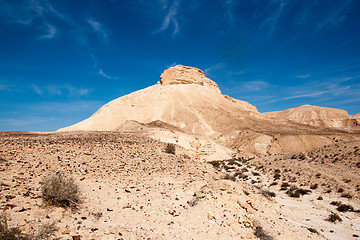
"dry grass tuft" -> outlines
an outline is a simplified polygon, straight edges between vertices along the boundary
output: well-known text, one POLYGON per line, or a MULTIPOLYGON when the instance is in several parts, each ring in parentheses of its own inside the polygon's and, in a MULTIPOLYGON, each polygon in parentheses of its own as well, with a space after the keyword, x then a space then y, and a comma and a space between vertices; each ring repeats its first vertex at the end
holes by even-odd
POLYGON ((41 182, 42 188, 42 197, 44 201, 50 205, 58 206, 63 207, 67 207, 76 208, 80 202, 79 189, 78 185, 77 185, 72 177, 68 177, 61 173, 51 174, 44 178, 43 182, 41 182))

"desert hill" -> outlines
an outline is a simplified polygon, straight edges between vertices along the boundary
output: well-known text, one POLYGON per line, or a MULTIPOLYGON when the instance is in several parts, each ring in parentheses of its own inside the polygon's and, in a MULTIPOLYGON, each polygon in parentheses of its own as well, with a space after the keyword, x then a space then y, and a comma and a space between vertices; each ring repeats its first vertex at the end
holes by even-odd
POLYGON ((309 106, 304 106, 297 109, 287 110, 283 112, 260 114, 254 106, 247 102, 235 99, 222 94, 216 83, 205 76, 201 69, 179 65, 165 70, 160 76, 160 80, 154 85, 113 100, 102 107, 90 117, 81 122, 58 130, 59 132, 70 131, 132 131, 141 132, 158 140, 175 143, 190 151, 193 156, 201 158, 212 159, 216 158, 220 159, 229 158, 236 153, 253 155, 259 154, 293 152, 302 151, 332 143, 335 139, 352 140, 355 135, 344 132, 345 128, 338 129, 332 128, 336 119, 340 119, 345 127, 344 120, 348 121, 347 126, 356 126, 352 119, 348 118, 347 111, 309 106), (163 123, 162 127, 142 126, 157 121, 163 123), (319 122, 317 118, 321 118, 321 124, 314 124, 319 122))
POLYGON ((323 107, 307 105, 302 106, 281 111, 263 113, 263 115, 272 118, 281 118, 290 120, 309 125, 320 127, 325 127, 343 129, 360 129, 360 120, 356 119, 356 115, 352 116, 348 114, 345 110, 332 108, 323 107))

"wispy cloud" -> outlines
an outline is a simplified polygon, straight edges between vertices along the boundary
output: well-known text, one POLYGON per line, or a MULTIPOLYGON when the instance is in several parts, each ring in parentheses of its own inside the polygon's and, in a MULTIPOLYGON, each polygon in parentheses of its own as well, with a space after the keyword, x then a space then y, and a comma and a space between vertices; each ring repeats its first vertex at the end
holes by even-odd
POLYGON ((249 81, 247 82, 243 82, 241 85, 244 91, 259 91, 264 89, 268 87, 269 85, 270 84, 264 81, 249 81))
POLYGON ((347 17, 347 12, 355 1, 353 0, 348 0, 346 1, 341 1, 336 10, 331 12, 324 17, 322 21, 317 24, 317 33, 328 27, 335 28, 337 28, 341 26, 345 21, 347 17))
POLYGON ((93 19, 89 19, 88 22, 94 31, 99 35, 100 35, 103 40, 106 40, 108 37, 107 31, 103 28, 102 24, 99 23, 101 22, 96 21, 93 19))
POLYGON ((55 35, 57 30, 53 25, 47 24, 46 25, 48 29, 48 33, 39 37, 39 38, 44 39, 52 39, 55 35))
POLYGON ((118 78, 114 77, 108 75, 104 73, 102 69, 100 69, 99 72, 100 75, 108 79, 115 80, 118 78))
POLYGON ((36 85, 32 85, 32 89, 39 95, 43 95, 44 92, 37 86, 36 85))
POLYGON ((31 88, 36 94, 43 96, 45 95, 50 96, 61 96, 78 97, 83 96, 89 94, 90 90, 86 88, 76 88, 69 84, 59 86, 57 85, 52 85, 42 86, 32 85, 31 88))
POLYGON ((309 78, 311 76, 308 74, 304 74, 306 75, 297 75, 296 78, 303 79, 309 78))
POLYGON ((282 98, 283 100, 287 100, 301 98, 316 98, 325 97, 334 99, 339 97, 344 98, 352 98, 360 96, 360 84, 356 82, 360 80, 353 77, 344 77, 342 78, 338 78, 328 79, 321 81, 316 82, 314 81, 306 85, 302 86, 294 87, 286 89, 285 92, 289 95, 282 98))
POLYGON ((173 36, 179 33, 179 26, 178 22, 176 18, 178 11, 180 3, 180 0, 174 0, 174 1, 167 14, 164 18, 163 21, 162 26, 157 30, 154 33, 162 32, 169 28, 170 24, 171 23, 172 23, 174 28, 173 32, 173 36))
POLYGON ((218 64, 211 66, 207 68, 203 71, 205 75, 207 75, 212 76, 213 72, 222 68, 223 68, 224 64, 222 63, 218 63, 218 64))
POLYGON ((260 27, 260 28, 268 30, 267 31, 269 36, 271 37, 276 29, 281 16, 283 16, 282 15, 286 6, 286 2, 285 4, 284 0, 274 0, 270 1, 267 7, 269 9, 275 9, 271 11, 268 11, 271 13, 267 16, 262 16, 265 18, 264 19, 260 27))

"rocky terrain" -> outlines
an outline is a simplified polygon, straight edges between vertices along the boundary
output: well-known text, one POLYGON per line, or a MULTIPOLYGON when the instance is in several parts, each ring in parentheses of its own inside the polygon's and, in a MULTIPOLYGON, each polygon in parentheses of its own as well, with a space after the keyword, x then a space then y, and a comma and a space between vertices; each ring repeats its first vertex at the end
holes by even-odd
POLYGON ((255 187, 247 183, 242 183, 226 179, 225 174, 218 171, 211 164, 190 159, 185 154, 175 155, 164 152, 165 144, 149 138, 136 135, 113 132, 80 132, 76 133, 54 133, 44 134, 22 133, 0 133, 1 175, 1 198, 0 207, 7 214, 9 227, 17 226, 25 233, 31 234, 47 223, 54 223, 56 227, 54 238, 65 239, 127 239, 286 239, 323 239, 320 235, 310 232, 305 225, 299 225, 284 218, 282 207, 279 203, 266 197, 255 187), (80 188, 82 202, 76 209, 48 206, 42 200, 40 183, 50 172, 62 172, 75 178, 80 188))

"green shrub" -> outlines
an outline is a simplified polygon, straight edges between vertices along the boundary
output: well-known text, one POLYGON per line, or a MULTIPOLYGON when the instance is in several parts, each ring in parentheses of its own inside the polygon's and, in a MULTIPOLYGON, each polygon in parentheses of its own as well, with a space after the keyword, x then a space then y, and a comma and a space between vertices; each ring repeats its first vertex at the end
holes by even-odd
POLYGON ((58 173, 56 174, 51 174, 43 179, 43 182, 41 182, 42 190, 42 197, 44 201, 50 205, 75 208, 80 203, 79 188, 75 182, 73 178, 65 176, 63 173, 58 173))

